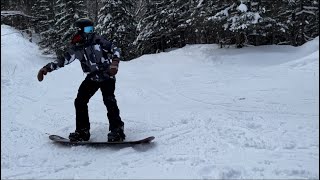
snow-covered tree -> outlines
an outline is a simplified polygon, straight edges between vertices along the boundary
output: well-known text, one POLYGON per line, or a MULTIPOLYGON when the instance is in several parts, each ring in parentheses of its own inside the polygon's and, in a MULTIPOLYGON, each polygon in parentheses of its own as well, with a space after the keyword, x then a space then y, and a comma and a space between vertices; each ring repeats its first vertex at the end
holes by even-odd
POLYGON ((238 47, 242 47, 246 40, 247 34, 251 33, 261 17, 258 11, 252 11, 251 6, 251 2, 237 1, 239 2, 233 3, 231 4, 224 9, 222 10, 212 17, 210 17, 210 19, 219 21, 223 27, 224 31, 227 32, 231 32, 226 35, 230 37, 224 37, 221 39, 228 39, 225 41, 234 41, 234 42, 238 47))
POLYGON ((187 22, 189 10, 190 2, 188 1, 178 0, 170 1, 172 2, 161 0, 150 0, 147 4, 147 9, 144 17, 139 21, 138 28, 139 34, 135 41, 141 54, 146 53, 153 53, 159 51, 163 51, 167 48, 176 47, 182 47, 185 43, 185 32, 187 28, 187 22))
POLYGON ((125 60, 131 60, 134 56, 134 49, 133 42, 135 38, 136 34, 136 23, 133 15, 134 11, 133 7, 134 1, 130 0, 107 0, 103 2, 103 6, 100 10, 98 14, 98 23, 96 27, 96 31, 101 34, 108 38, 108 40, 112 41, 117 44, 117 46, 121 49, 123 58, 125 60))
POLYGON ((41 32, 42 28, 40 27, 43 25, 37 22, 44 21, 45 19, 45 14, 44 16, 41 12, 40 6, 41 8, 40 1, 42 0, 36 0, 34 5, 32 6, 31 11, 31 15, 35 17, 36 17, 35 22, 34 28, 36 33, 37 33, 41 32))
POLYGON ((304 11, 307 16, 305 17, 306 21, 304 33, 304 39, 305 41, 309 41, 313 39, 318 36, 319 36, 319 0, 316 0, 312 1, 305 1, 308 3, 302 7, 304 7, 304 11))
POLYGON ((217 43, 222 42, 225 36, 229 36, 228 31, 224 30, 224 26, 227 20, 228 15, 227 17, 228 12, 227 12, 230 8, 230 3, 225 1, 214 0, 210 1, 198 0, 197 4, 196 4, 195 8, 198 13, 198 22, 195 27, 199 35, 200 33, 201 41, 200 43, 217 43), (215 18, 219 12, 223 14, 220 14, 219 18, 215 18))
POLYGON ((20 16, 9 17, 2 15, 2 23, 7 23, 19 29, 25 29, 34 25, 36 31, 42 36, 41 47, 57 50, 64 50, 69 43, 73 33, 72 26, 77 18, 88 17, 95 22, 97 32, 103 34, 111 41, 115 41, 121 49, 125 60, 129 60, 142 54, 159 52, 171 47, 181 47, 187 44, 208 43, 237 44, 240 48, 244 42, 255 45, 270 44, 283 44, 300 45, 319 36, 319 0, 279 0, 275 1, 265 0, 176 0, 169 1, 165 0, 71 0, 59 0, 55 1, 43 0, 23 0, 19 1, 10 0, 1 2, 1 10, 18 10, 24 14, 32 15, 23 22, 20 16), (33 17, 38 17, 36 23, 29 23, 33 17))
POLYGON ((52 45, 54 42, 55 37, 54 24, 54 9, 55 1, 43 0, 37 0, 32 8, 32 12, 33 16, 37 17, 34 27, 35 31, 36 32, 40 34, 40 40, 39 44, 40 48, 44 50, 44 53, 48 53, 53 48, 52 45))
POLYGON ((288 11, 290 16, 287 16, 287 20, 285 23, 290 27, 290 31, 291 37, 290 35, 291 44, 294 45, 300 45, 312 39, 317 35, 315 34, 319 34, 319 1, 297 0, 287 0, 287 5, 290 7, 288 11))
POLYGON ((96 25, 98 21, 98 13, 102 3, 101 0, 84 0, 86 8, 88 12, 88 16, 96 25))
POLYGON ((55 23, 56 38, 56 43, 54 44, 54 48, 58 55, 66 49, 70 44, 71 39, 73 34, 75 33, 75 29, 73 26, 74 22, 80 18, 88 17, 87 16, 88 14, 84 5, 84 4, 83 0, 58 0, 56 4, 55 23))
POLYGON ((157 51, 159 49, 163 49, 161 48, 162 42, 163 37, 164 39, 164 32, 168 32, 168 31, 167 27, 162 24, 166 23, 164 21, 166 14, 165 3, 164 1, 154 0, 149 0, 148 2, 147 0, 146 11, 145 16, 139 21, 137 26, 138 32, 139 33, 134 43, 137 47, 138 51, 139 54, 143 54, 152 52, 153 53, 157 51))
POLYGON ((168 25, 171 29, 169 37, 169 41, 167 41, 167 47, 171 48, 172 47, 182 47, 186 44, 185 40, 187 35, 186 32, 189 26, 188 25, 187 20, 189 19, 191 11, 190 12, 191 5, 191 1, 181 0, 175 0, 170 2, 167 6, 169 10, 168 13, 168 25))

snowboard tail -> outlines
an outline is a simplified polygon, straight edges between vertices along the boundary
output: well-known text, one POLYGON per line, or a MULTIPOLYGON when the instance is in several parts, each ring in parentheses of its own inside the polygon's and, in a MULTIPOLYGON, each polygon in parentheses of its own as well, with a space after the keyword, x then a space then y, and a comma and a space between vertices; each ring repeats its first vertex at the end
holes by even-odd
POLYGON ((128 145, 145 144, 150 143, 151 141, 155 139, 154 135, 143 139, 132 141, 113 142, 103 141, 78 141, 80 142, 74 141, 70 141, 69 139, 62 137, 58 135, 51 135, 50 134, 49 139, 57 143, 59 143, 65 145, 128 145))

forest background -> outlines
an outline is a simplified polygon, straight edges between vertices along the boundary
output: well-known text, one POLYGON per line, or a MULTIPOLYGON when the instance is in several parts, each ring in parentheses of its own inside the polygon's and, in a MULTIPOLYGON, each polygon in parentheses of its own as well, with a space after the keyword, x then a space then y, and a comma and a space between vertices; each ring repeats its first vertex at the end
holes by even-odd
POLYGON ((252 45, 256 46, 278 44, 298 46, 319 36, 319 0, 170 0, 59 0, 55 1, 49 0, 7 0, 1 2, 1 24, 7 24, 28 33, 31 38, 33 34, 38 34, 37 42, 44 53, 55 53, 59 55, 68 47, 71 38, 75 31, 72 24, 79 18, 88 17, 96 23, 96 31, 116 43, 121 48, 124 60, 131 60, 145 54, 162 52, 167 49, 183 47, 187 44, 220 44, 222 48, 232 45, 238 48, 252 45))

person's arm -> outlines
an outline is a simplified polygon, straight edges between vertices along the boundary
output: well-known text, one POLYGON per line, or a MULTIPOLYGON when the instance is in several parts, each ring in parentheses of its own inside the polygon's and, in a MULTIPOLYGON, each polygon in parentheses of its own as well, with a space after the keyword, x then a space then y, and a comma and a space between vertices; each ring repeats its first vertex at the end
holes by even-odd
POLYGON ((115 47, 117 46, 112 45, 111 52, 113 53, 112 60, 109 71, 109 73, 112 77, 113 76, 117 74, 120 61, 120 52, 119 48, 115 47))
POLYGON ((113 76, 117 74, 119 65, 121 59, 120 50, 116 45, 108 41, 104 41, 103 46, 102 44, 103 51, 111 56, 111 63, 109 67, 109 72, 108 72, 110 76, 113 76))
POLYGON ((77 57, 78 52, 72 47, 62 56, 57 58, 58 59, 54 61, 49 63, 39 70, 38 75, 38 77, 37 75, 39 81, 42 81, 44 76, 45 74, 46 76, 47 72, 51 72, 60 68, 64 67, 64 66, 69 64, 73 62, 77 57))

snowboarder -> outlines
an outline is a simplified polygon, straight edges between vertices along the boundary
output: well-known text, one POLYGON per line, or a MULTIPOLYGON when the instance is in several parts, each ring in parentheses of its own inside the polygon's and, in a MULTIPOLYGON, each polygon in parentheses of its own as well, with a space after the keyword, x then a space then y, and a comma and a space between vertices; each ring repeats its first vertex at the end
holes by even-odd
POLYGON ((81 18, 74 23, 74 27, 78 28, 78 32, 73 37, 71 43, 71 47, 65 52, 63 56, 58 56, 56 61, 49 63, 39 70, 38 75, 38 80, 42 81, 47 72, 51 72, 67 65, 77 59, 80 61, 83 72, 87 74, 85 79, 80 86, 78 92, 77 96, 74 102, 76 114, 76 128, 75 132, 69 134, 70 141, 88 141, 90 138, 90 125, 88 113, 88 105, 89 100, 96 92, 100 88, 103 98, 104 103, 108 111, 107 116, 109 120, 108 142, 121 141, 125 140, 124 128, 124 124, 120 117, 119 111, 114 93, 116 80, 115 76, 118 71, 118 67, 120 60, 120 50, 112 43, 94 32, 94 23, 89 19, 85 18, 81 18))

